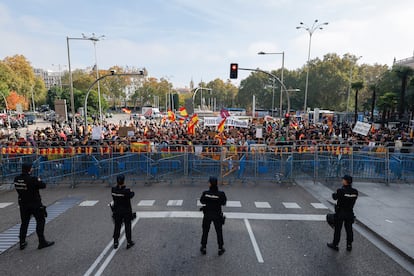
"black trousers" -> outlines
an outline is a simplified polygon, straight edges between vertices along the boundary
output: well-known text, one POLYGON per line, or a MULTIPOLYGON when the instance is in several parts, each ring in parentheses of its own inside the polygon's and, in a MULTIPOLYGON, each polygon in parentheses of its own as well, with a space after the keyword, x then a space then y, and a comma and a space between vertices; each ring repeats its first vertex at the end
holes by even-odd
POLYGON ((345 227, 347 239, 347 244, 352 244, 353 240, 353 231, 352 224, 354 223, 354 219, 352 218, 346 218, 339 216, 337 216, 335 221, 334 234, 333 245, 338 245, 340 241, 342 226, 344 225, 345 227))
POLYGON ((114 241, 118 241, 118 240, 120 236, 120 232, 122 224, 123 222, 125 226, 125 230, 126 238, 128 243, 132 241, 131 226, 132 217, 131 214, 119 214, 114 216, 114 222, 115 224, 114 229, 114 233, 113 235, 114 241))
POLYGON ((203 232, 202 235, 201 245, 204 247, 207 245, 208 235, 210 229, 211 223, 212 222, 214 223, 215 231, 216 229, 217 236, 218 248, 222 248, 224 243, 223 240, 222 225, 222 221, 220 217, 214 217, 206 215, 204 215, 202 225, 203 232))
POLYGON ((36 232, 40 243, 45 241, 44 232, 45 224, 45 220, 44 211, 39 207, 28 207, 20 206, 21 225, 19 238, 21 243, 25 241, 30 220, 31 216, 33 215, 36 221, 36 232))

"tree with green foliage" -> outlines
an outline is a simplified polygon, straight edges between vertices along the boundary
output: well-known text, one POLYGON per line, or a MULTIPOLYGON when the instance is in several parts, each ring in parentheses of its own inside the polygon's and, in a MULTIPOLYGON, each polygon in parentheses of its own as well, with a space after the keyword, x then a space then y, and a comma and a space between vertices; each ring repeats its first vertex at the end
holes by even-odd
POLYGON ((364 87, 364 83, 361 81, 357 81, 352 83, 351 87, 355 92, 355 100, 354 105, 355 103, 354 112, 354 123, 356 123, 358 118, 358 94, 360 90, 364 87))
POLYGON ((414 74, 414 70, 412 68, 405 66, 394 66, 393 70, 401 81, 401 87, 399 96, 398 113, 400 119, 402 118, 406 110, 406 105, 407 107, 406 101, 406 97, 407 87, 409 82, 409 78, 414 74))

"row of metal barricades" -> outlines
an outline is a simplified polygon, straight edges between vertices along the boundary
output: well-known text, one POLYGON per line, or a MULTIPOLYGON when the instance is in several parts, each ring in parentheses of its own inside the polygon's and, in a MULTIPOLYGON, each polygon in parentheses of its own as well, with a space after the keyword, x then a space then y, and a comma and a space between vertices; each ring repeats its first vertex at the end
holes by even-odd
POLYGON ((100 153, 68 155, 61 158, 48 158, 42 155, 28 154, 9 156, 2 155, 0 164, 2 173, 1 184, 12 183, 14 176, 19 174, 23 163, 30 162, 34 164, 34 173, 46 181, 53 184, 67 183, 73 186, 86 183, 112 183, 118 174, 127 174, 129 181, 136 182, 148 180, 178 182, 188 178, 193 182, 197 182, 202 179, 206 179, 211 175, 218 176, 225 184, 234 181, 272 181, 276 182, 291 181, 295 179, 305 179, 322 180, 337 179, 348 173, 358 180, 374 180, 388 183, 398 181, 410 183, 414 181, 414 153, 399 153, 354 151, 346 154, 342 152, 322 151, 297 152, 281 150, 270 152, 258 150, 242 152, 229 149, 217 151, 200 149, 200 150, 175 152, 171 151, 114 153, 104 159, 100 153))

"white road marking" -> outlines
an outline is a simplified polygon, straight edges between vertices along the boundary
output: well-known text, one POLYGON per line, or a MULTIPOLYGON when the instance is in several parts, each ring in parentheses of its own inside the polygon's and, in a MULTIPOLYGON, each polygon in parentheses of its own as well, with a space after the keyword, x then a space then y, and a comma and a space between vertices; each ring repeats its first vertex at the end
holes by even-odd
POLYGON ((267 202, 255 202, 256 209, 257 208, 271 208, 271 205, 267 202))
POLYGON ((136 205, 139 206, 144 206, 146 207, 153 206, 155 202, 155 200, 142 200, 136 205))
MULTIPOLYGON (((105 248, 97 258, 93 264, 92 264, 84 275, 85 276, 89 276, 95 270, 98 265, 102 260, 113 245, 113 241, 111 240, 105 248)), ((124 226, 122 226, 120 234, 123 235, 124 231, 124 226)))
MULTIPOLYGON (((225 212, 226 217, 229 219, 238 219, 261 220, 282 220, 305 221, 326 221, 326 215, 306 214, 288 214, 266 213, 253 213, 231 212, 225 212)), ((137 217, 142 218, 203 218, 203 212, 189 211, 148 211, 146 212, 137 212, 137 217)))
MULTIPOLYGON (((101 276, 105 269, 113 258, 118 250, 121 246, 125 240, 126 238, 125 234, 123 234, 121 239, 119 241, 119 245, 118 249, 113 249, 102 264, 98 270, 95 274, 95 276, 101 276)), ((131 229, 133 229, 139 220, 139 218, 136 218, 132 224, 131 229)))
POLYGON ((197 200, 197 206, 200 207, 205 205, 201 204, 200 200, 197 200))
POLYGON ((385 221, 389 223, 393 223, 393 221, 386 219, 385 221))
POLYGON ((229 207, 240 207, 242 206, 240 201, 227 201, 226 205, 224 206, 229 207))
POLYGON ((6 202, 4 203, 0 203, 0 208, 4 208, 9 206, 13 204, 13 202, 6 202))
POLYGON ((261 253, 256 240, 250 224, 248 220, 249 219, 244 219, 245 224, 249 235, 255 252, 257 259, 259 263, 264 263, 264 261, 261 253))
POLYGON ((312 206, 316 209, 327 209, 329 208, 324 205, 325 204, 319 203, 311 203, 312 206))
POLYGON ((292 209, 298 209, 302 208, 296 203, 294 202, 285 202, 281 203, 283 204, 285 208, 292 209))
MULTIPOLYGON (((251 240, 256 253, 257 258, 260 264, 264 262, 248 220, 282 220, 305 221, 325 221, 326 217, 325 215, 302 214, 281 214, 271 213, 267 214, 263 213, 252 213, 230 212, 225 212, 226 217, 229 219, 243 219, 248 229, 251 240)), ((137 219, 135 219, 132 225, 133 230, 139 219, 150 218, 202 218, 203 216, 202 212, 174 211, 146 211, 144 212, 137 212, 137 219)), ((91 275, 101 262, 113 246, 113 241, 111 240, 95 261, 84 275, 85 276, 91 275)), ((113 249, 99 268, 95 275, 101 275, 110 262, 113 258, 117 250, 113 249)), ((122 227, 121 233, 122 237, 119 242, 119 249, 125 240, 124 227, 122 227)))
POLYGON ((183 202, 183 200, 169 200, 167 204, 167 206, 182 206, 183 202))
POLYGON ((82 202, 78 205, 80 206, 83 207, 90 207, 96 205, 98 202, 98 200, 87 200, 82 202))

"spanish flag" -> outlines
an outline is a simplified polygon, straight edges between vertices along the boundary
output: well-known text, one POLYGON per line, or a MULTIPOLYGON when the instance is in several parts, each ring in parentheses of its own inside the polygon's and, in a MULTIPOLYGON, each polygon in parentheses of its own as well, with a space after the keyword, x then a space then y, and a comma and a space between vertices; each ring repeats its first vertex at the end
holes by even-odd
POLYGON ((189 124, 190 125, 194 126, 195 125, 197 124, 199 119, 198 120, 198 116, 199 115, 195 114, 191 117, 189 124))
POLYGON ((188 128, 187 133, 190 135, 195 135, 195 125, 189 125, 188 128))
POLYGON ((181 117, 186 117, 184 118, 188 117, 188 113, 185 107, 180 107, 179 109, 179 113, 181 117))
POLYGON ((225 126, 226 118, 224 118, 217 127, 218 134, 219 133, 223 133, 225 126))
POLYGON ((169 120, 173 122, 174 122, 176 118, 174 112, 170 110, 168 110, 168 120, 169 120))
POLYGON ((188 134, 195 135, 195 127, 198 122, 198 115, 196 114, 194 114, 191 118, 188 124, 188 134))

